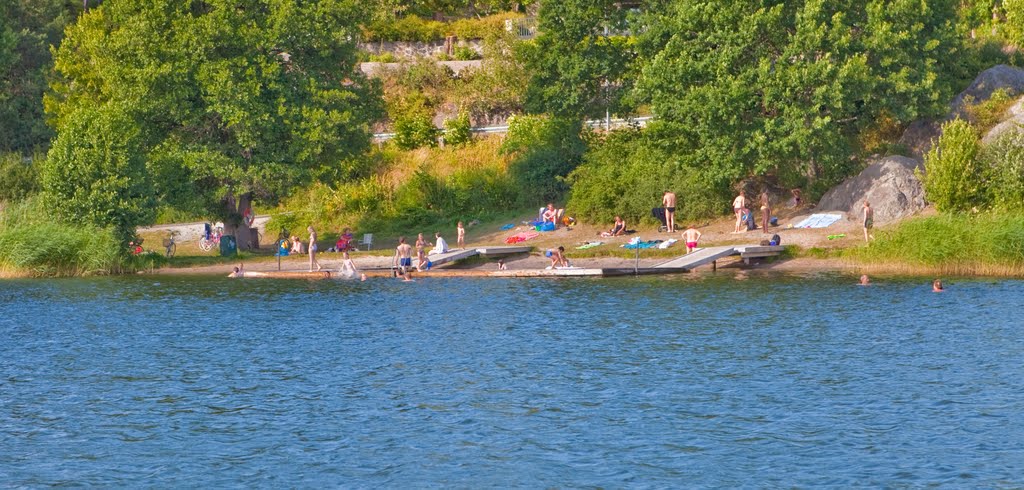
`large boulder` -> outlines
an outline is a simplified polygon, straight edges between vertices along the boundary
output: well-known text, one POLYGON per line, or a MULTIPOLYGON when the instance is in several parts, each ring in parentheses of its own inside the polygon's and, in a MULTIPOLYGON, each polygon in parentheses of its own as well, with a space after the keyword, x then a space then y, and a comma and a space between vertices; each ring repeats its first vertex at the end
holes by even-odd
POLYGON ((816 209, 822 211, 841 211, 852 217, 860 217, 863 201, 868 200, 874 210, 874 218, 877 223, 885 223, 914 214, 925 207, 924 192, 922 184, 914 173, 914 169, 920 167, 920 161, 911 158, 900 156, 889 156, 875 161, 858 175, 850 178, 826 193, 819 202, 816 209))
MULTIPOLYGON (((1005 65, 998 65, 984 71, 962 92, 955 97, 951 104, 947 116, 938 120, 924 119, 911 123, 900 139, 900 144, 906 147, 909 153, 914 157, 921 158, 931 149, 932 144, 941 133, 941 124, 958 117, 965 119, 969 117, 967 110, 968 104, 977 104, 988 100, 996 90, 1003 89, 1012 97, 1024 94, 1024 69, 1012 67, 1005 65)), ((1024 109, 1015 106, 1010 111, 1024 109)), ((1008 125, 999 131, 1004 131, 1012 126, 1008 125)))
POLYGON ((1021 98, 1003 114, 1006 119, 989 130, 982 138, 982 143, 986 145, 993 143, 1001 136, 1010 132, 1017 133, 1021 132, 1024 127, 1024 98, 1021 98))

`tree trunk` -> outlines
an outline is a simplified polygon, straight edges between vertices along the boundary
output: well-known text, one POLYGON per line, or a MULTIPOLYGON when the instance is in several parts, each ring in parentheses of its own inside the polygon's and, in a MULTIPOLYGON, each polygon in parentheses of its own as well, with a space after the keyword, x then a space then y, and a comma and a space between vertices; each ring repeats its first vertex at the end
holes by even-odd
POLYGON ((236 244, 240 250, 254 250, 259 249, 259 242, 256 228, 250 228, 244 218, 246 210, 251 208, 251 201, 252 197, 251 193, 244 193, 236 200, 233 193, 229 192, 223 201, 225 206, 225 234, 235 236, 236 244))

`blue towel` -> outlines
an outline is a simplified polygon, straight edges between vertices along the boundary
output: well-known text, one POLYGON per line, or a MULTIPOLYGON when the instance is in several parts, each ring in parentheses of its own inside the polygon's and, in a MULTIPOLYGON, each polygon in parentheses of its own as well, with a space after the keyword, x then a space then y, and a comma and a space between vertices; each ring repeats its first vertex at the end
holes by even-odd
POLYGON ((513 223, 509 223, 511 224, 507 224, 501 227, 500 230, 505 231, 509 230, 515 227, 515 224, 513 223))

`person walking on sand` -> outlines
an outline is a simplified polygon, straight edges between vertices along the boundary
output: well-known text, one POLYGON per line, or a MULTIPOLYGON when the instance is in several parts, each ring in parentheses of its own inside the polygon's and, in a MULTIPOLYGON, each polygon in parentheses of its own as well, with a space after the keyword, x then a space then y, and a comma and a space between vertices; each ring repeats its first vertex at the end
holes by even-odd
POLYGON ((769 233, 768 228, 770 220, 771 210, 769 195, 768 191, 766 190, 760 195, 760 209, 762 213, 762 225, 761 223, 762 232, 766 234, 769 233))
POLYGON ((465 249, 465 229, 463 226, 463 222, 459 221, 457 224, 457 247, 461 249, 465 249))
POLYGON ((308 248, 310 265, 309 271, 312 272, 315 265, 316 271, 320 271, 322 268, 315 257, 318 249, 317 242, 317 234, 314 228, 311 225, 306 228, 309 233, 309 244, 308 248))
POLYGON ((736 218, 734 233, 739 233, 741 230, 742 219, 744 210, 747 206, 745 191, 741 190, 738 196, 734 199, 733 204, 734 211, 736 218))
POLYGON ((426 247, 430 244, 424 240, 423 233, 419 233, 415 243, 415 247, 417 258, 417 270, 421 273, 428 263, 426 256, 426 247))
POLYGON ((862 214, 862 222, 864 231, 864 235, 866 243, 870 243, 870 241, 873 237, 870 233, 870 231, 873 227, 873 210, 870 206, 869 202, 865 200, 863 205, 862 214))
POLYGON ((683 232, 682 237, 686 245, 687 249, 687 254, 693 252, 697 246, 702 233, 693 226, 689 226, 688 229, 683 232))
POLYGON ((663 205, 665 209, 666 224, 668 228, 668 233, 675 233, 675 223, 674 221, 677 197, 674 193, 668 190, 665 190, 663 196, 663 205))
POLYGON ((406 238, 403 236, 399 238, 399 244, 396 248, 396 252, 393 261, 393 266, 396 266, 400 274, 404 275, 412 265, 411 257, 412 253, 412 247, 406 243, 406 238))

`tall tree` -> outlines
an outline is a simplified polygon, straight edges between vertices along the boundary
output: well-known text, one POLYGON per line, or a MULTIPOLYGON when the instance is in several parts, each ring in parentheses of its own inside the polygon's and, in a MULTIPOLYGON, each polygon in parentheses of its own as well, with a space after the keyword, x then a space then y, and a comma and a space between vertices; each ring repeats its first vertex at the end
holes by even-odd
POLYGON ((240 4, 232 0, 120 0, 89 10, 72 29, 56 54, 56 69, 60 75, 46 104, 58 133, 68 128, 68 117, 84 106, 100 106, 114 100, 139 127, 140 145, 160 198, 180 207, 203 208, 220 217, 243 245, 251 240, 251 231, 240 217, 254 197, 270 202, 297 186, 326 175, 337 175, 346 161, 369 147, 369 124, 381 114, 379 88, 356 71, 358 26, 365 9, 355 0, 256 0, 240 4))
POLYGON ((550 113, 558 116, 575 118, 602 116, 607 111, 614 113, 622 111, 622 96, 632 85, 628 75, 634 55, 633 45, 627 31, 628 12, 615 0, 544 0, 541 4, 538 21, 539 36, 531 43, 523 46, 523 56, 531 76, 526 92, 527 110, 534 113, 550 113))
POLYGON ((728 183, 752 175, 775 174, 792 179, 805 178, 827 184, 845 175, 850 159, 849 139, 884 113, 904 122, 936 112, 952 91, 940 76, 947 61, 955 55, 958 44, 952 24, 956 14, 952 0, 806 0, 798 2, 774 0, 678 0, 662 2, 646 15, 646 28, 639 43, 644 62, 636 94, 650 104, 662 122, 662 135, 688 165, 703 169, 718 183, 728 183))

